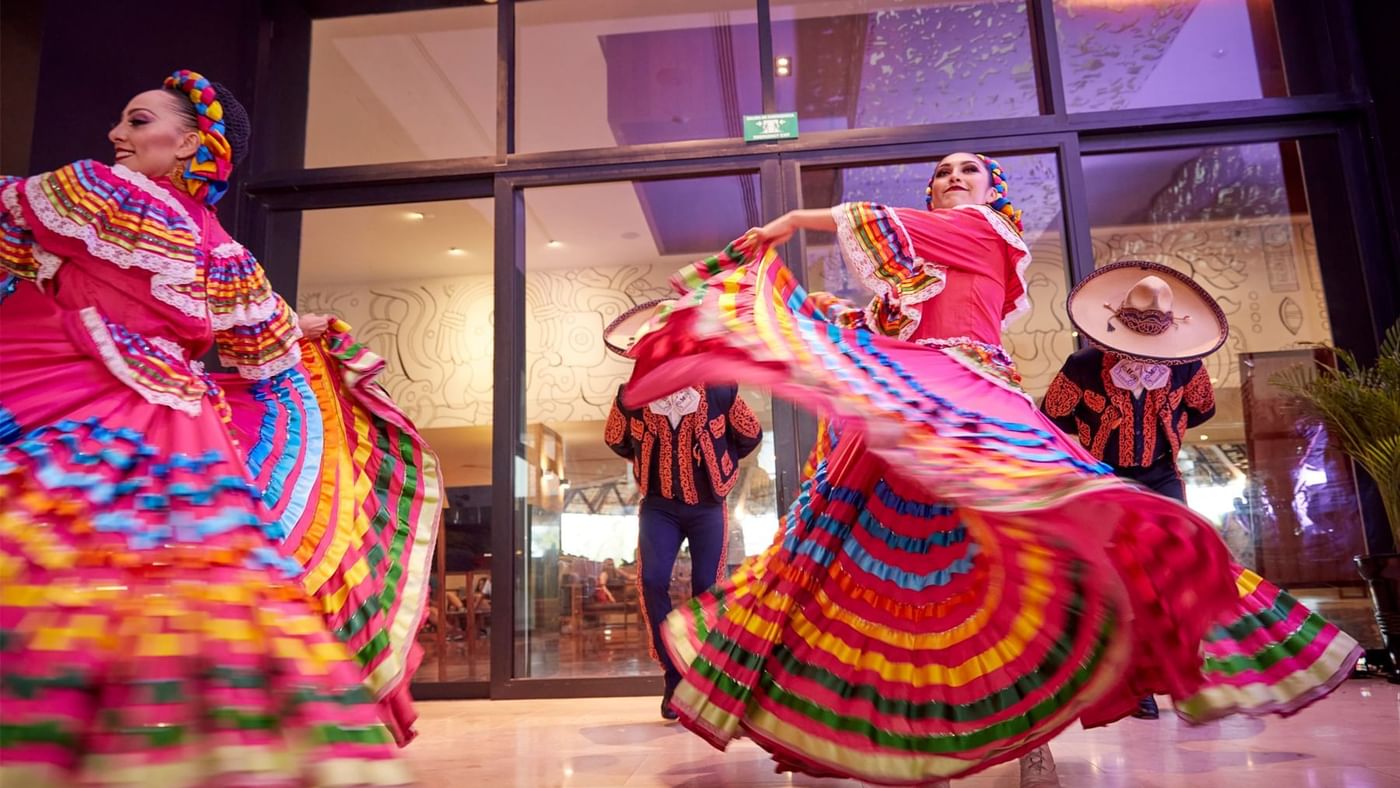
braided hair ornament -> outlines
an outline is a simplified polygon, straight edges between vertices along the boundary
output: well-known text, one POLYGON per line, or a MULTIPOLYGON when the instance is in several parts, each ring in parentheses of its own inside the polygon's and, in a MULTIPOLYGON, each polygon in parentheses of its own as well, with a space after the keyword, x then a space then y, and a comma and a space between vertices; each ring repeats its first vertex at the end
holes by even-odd
POLYGON ((187 69, 181 69, 165 79, 164 87, 186 95, 193 104, 198 116, 199 148, 186 165, 184 172, 184 186, 191 195, 210 206, 218 202, 227 190, 233 167, 233 149, 226 135, 224 108, 212 83, 202 75, 187 69))
MULTIPOLYGON (((1007 186, 1008 179, 1000 164, 996 161, 981 154, 975 154, 987 169, 989 175, 991 187, 996 191, 998 196, 990 205, 992 209, 1007 218, 1019 234, 1023 234, 1022 211, 1016 208, 1007 195, 1008 191, 1007 186)), ((929 210, 933 210, 933 184, 936 176, 931 177, 926 188, 926 205, 929 210)))

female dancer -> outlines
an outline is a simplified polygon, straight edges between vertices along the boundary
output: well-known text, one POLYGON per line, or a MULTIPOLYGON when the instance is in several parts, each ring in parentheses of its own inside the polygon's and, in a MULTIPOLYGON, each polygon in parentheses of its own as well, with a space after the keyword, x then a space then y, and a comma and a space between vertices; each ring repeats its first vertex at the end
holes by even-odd
POLYGON ((0 179, 0 259, 5 275, 0 304, 0 589, 0 782, 7 784, 283 785, 397 785, 409 782, 353 657, 323 622, 324 598, 311 598, 298 580, 311 562, 279 552, 283 524, 266 509, 229 428, 233 416, 195 359, 216 344, 222 360, 249 380, 270 380, 303 362, 295 315, 269 288, 259 265, 222 230, 213 210, 246 143, 247 120, 226 90, 191 72, 178 72, 160 88, 133 97, 111 134, 116 164, 82 161, 28 179, 0 179))
POLYGON ((940 160, 928 187, 928 212, 859 203, 789 213, 676 276, 679 301, 649 325, 629 353, 637 362, 625 399, 642 403, 698 381, 736 380, 759 385, 820 411, 828 421, 777 543, 725 582, 670 617, 666 640, 677 664, 689 666, 673 701, 683 723, 720 748, 742 732, 774 754, 781 767, 897 785, 971 774, 1022 754, 1045 767, 1044 744, 1075 718, 1094 726, 1128 715, 1147 691, 1171 694, 1198 719, 1234 711, 1291 710, 1329 690, 1356 657, 1355 644, 1333 627, 1300 629, 1289 612, 1252 609, 1210 524, 1181 505, 1119 480, 1035 410, 999 341, 1002 328, 1028 306, 1021 274, 1030 260, 1000 166, 985 157, 959 153, 940 160), (876 297, 864 311, 802 290, 771 249, 802 228, 836 232, 847 263, 876 297), (1208 636, 1225 661, 1202 664, 1201 644, 1208 636))

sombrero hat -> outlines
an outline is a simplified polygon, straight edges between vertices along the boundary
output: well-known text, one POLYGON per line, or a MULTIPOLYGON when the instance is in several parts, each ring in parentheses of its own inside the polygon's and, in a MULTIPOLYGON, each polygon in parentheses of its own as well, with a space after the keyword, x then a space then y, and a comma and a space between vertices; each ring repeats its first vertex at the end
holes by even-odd
POLYGON ((607 325, 603 333, 603 340, 606 347, 613 352, 623 356, 628 356, 630 350, 641 338, 664 322, 664 318, 671 310, 675 303, 673 299, 654 299, 637 305, 625 311, 607 325))
POLYGON ((1156 363, 1179 364, 1201 358, 1218 350, 1228 337, 1228 323, 1218 303, 1195 281, 1168 266, 1148 261, 1123 261, 1108 265, 1093 272, 1075 287, 1068 297, 1068 314, 1075 327, 1100 349, 1134 359, 1156 363))

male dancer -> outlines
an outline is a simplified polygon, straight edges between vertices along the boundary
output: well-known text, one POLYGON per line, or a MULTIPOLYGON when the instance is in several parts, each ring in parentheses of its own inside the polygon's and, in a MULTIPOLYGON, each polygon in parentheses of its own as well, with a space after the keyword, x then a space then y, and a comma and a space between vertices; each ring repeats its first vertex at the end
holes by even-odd
MULTIPOLYGON (((1080 314, 1074 323, 1093 345, 1071 355, 1050 385, 1041 408, 1065 433, 1076 437, 1091 454, 1114 469, 1116 475, 1137 481, 1157 492, 1185 503, 1184 486, 1175 460, 1187 430, 1208 421, 1215 412, 1214 390, 1200 358, 1219 348, 1228 329, 1217 304, 1191 280, 1169 268, 1150 263, 1127 262, 1104 267, 1083 282, 1070 297, 1071 314, 1080 314)), ((1160 711, 1151 695, 1143 698, 1133 717, 1156 720, 1160 711)))
POLYGON ((616 454, 630 460, 642 497, 639 513, 639 560, 644 612, 651 637, 651 652, 665 670, 665 690, 661 705, 662 718, 673 720, 677 715, 670 707, 671 696, 682 678, 661 641, 661 627, 672 608, 670 593, 671 578, 682 540, 688 541, 692 564, 692 594, 699 595, 720 579, 728 533, 725 500, 737 480, 739 461, 759 446, 763 433, 757 417, 739 395, 736 385, 686 388, 637 410, 623 407, 621 386, 605 427, 605 442, 616 454))

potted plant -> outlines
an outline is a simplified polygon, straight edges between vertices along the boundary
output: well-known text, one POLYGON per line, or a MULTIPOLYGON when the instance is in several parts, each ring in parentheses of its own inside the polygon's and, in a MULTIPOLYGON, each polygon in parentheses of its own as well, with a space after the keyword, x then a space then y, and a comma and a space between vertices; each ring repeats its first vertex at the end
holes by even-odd
MULTIPOLYGON (((1363 368, 1350 351, 1332 348, 1339 363, 1337 369, 1297 366, 1274 377, 1273 384, 1302 398, 1315 409, 1343 452, 1364 470, 1377 484, 1396 550, 1400 550, 1400 321, 1388 330, 1375 365, 1363 368)), ((1393 666, 1392 681, 1400 679, 1400 551, 1356 556, 1354 560, 1368 586, 1376 619, 1393 666)))

